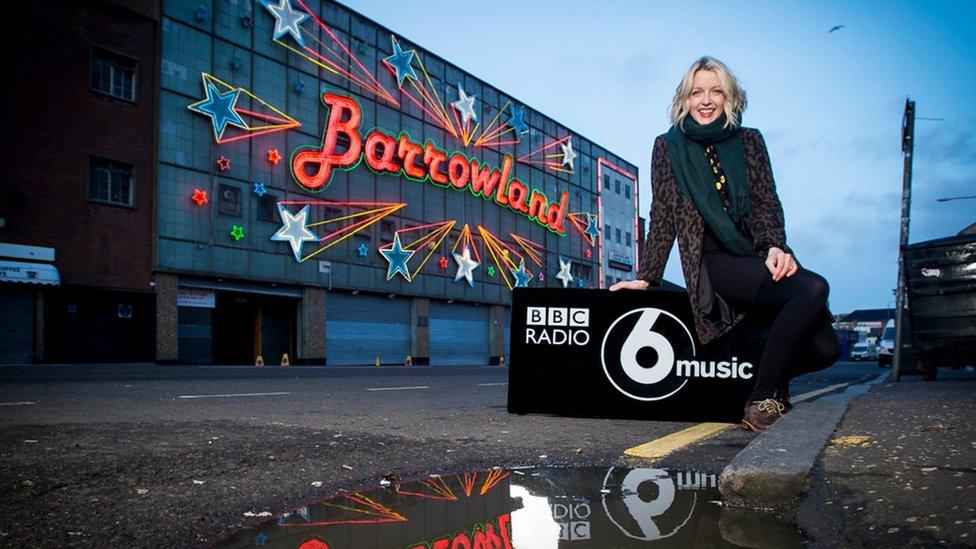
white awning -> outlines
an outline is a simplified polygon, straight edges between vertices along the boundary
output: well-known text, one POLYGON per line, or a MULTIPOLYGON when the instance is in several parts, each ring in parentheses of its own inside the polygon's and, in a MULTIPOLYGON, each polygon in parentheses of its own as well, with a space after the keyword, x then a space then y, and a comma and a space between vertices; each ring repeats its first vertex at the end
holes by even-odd
POLYGON ((33 284, 60 285, 60 276, 59 272, 55 266, 51 264, 13 261, 0 261, 0 282, 15 282, 33 284))

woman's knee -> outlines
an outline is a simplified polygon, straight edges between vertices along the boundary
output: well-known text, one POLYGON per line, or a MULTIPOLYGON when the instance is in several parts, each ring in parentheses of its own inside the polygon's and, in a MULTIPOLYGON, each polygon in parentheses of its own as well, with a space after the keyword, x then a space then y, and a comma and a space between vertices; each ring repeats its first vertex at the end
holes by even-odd
POLYGON ((818 305, 826 305, 829 294, 829 284, 825 278, 818 274, 811 271, 803 270, 801 277, 798 281, 801 285, 801 293, 811 302, 818 305))

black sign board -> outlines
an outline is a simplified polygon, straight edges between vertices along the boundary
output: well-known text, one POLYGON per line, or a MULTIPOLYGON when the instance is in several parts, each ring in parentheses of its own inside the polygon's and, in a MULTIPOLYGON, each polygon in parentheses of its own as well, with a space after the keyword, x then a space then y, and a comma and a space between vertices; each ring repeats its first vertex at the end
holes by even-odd
POLYGON ((695 334, 688 296, 684 291, 659 290, 610 292, 606 290, 519 288, 513 294, 508 410, 513 413, 545 413, 572 416, 688 421, 738 422, 757 373, 764 334, 758 326, 743 322, 727 335, 703 347, 695 334))

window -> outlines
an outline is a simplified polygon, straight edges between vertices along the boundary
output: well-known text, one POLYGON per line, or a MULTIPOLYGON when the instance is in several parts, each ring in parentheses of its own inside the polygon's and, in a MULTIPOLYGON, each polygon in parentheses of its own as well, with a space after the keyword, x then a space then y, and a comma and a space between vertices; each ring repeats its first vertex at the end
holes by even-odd
POLYGON ((280 219, 277 206, 278 196, 267 193, 259 198, 258 210, 257 215, 260 221, 278 222, 280 219))
POLYGON ((625 190, 625 197, 628 199, 632 198, 631 197, 631 188, 629 184, 626 184, 624 188, 625 190))
POLYGON ((95 91, 132 102, 136 101, 136 61, 101 49, 93 49, 91 61, 90 88, 95 91))
POLYGON ((621 183, 619 179, 615 179, 615 193, 619 195, 621 192, 621 183))
POLYGON ((615 240, 618 244, 621 243, 621 231, 619 228, 615 229, 615 240))
POLYGON ((609 224, 605 224, 604 229, 604 234, 607 239, 611 238, 612 232, 611 226, 609 224))
POLYGON ((632 237, 632 233, 628 231, 625 234, 626 237, 625 242, 628 247, 631 246, 632 237))
POLYGON ((220 184, 219 187, 218 210, 220 214, 235 216, 240 216, 241 212, 241 189, 230 185, 220 184))
POLYGON ((609 190, 610 188, 610 179, 609 175, 604 174, 606 175, 603 175, 603 186, 604 190, 609 190))
POLYGON ((388 220, 382 220, 380 224, 380 239, 383 241, 392 241, 394 236, 395 230, 395 225, 392 221, 388 220))
POLYGON ((134 206, 134 166, 128 164, 92 157, 89 161, 89 175, 88 198, 93 201, 125 206, 134 206))

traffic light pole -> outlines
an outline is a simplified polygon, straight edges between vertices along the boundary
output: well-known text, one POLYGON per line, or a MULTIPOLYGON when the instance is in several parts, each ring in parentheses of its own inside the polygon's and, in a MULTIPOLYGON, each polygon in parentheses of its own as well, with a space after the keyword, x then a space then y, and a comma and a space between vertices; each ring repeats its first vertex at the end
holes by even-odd
POLYGON ((915 102, 906 98, 905 110, 903 119, 902 148, 904 156, 902 203, 899 249, 896 306, 895 337, 892 361, 892 381, 898 381, 900 377, 903 356, 902 349, 904 338, 905 313, 907 304, 906 287, 906 275, 905 254, 908 243, 910 213, 912 173, 914 142, 915 102))

